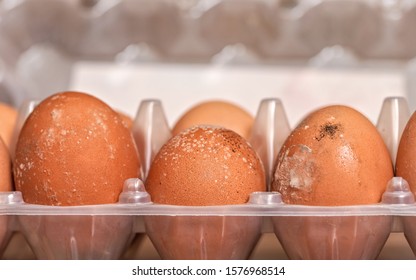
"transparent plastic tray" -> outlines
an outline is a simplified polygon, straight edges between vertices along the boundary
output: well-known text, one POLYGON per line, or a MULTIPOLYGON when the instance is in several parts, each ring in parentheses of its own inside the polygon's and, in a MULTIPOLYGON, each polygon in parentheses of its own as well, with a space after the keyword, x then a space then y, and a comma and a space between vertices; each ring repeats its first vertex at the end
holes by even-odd
MULTIPOLYGON (((118 259, 136 234, 147 234, 162 258, 173 259, 247 259, 263 232, 274 232, 291 259, 373 259, 377 257, 391 232, 403 232, 412 247, 416 241, 412 219, 416 218, 416 206, 414 196, 405 180, 394 176, 386 187, 381 203, 369 205, 326 207, 293 205, 283 204, 279 193, 271 192, 252 193, 248 203, 240 205, 212 206, 178 206, 153 204, 142 181, 136 178, 127 179, 117 204, 86 206, 44 206, 24 203, 20 192, 0 193, 0 218, 8 225, 6 233, 1 234, 5 243, 13 230, 23 233, 38 259, 118 259)), ((273 159, 290 131, 282 103, 277 99, 267 99, 260 103, 250 141, 264 162, 268 177, 271 176, 273 159)), ((171 135, 160 100, 143 100, 138 110, 132 130, 142 158, 144 175, 148 171, 150 162, 161 146, 171 135)), ((409 116, 406 99, 393 97, 385 100, 377 126, 393 156, 397 150, 398 140, 409 116)), ((17 131, 34 105, 31 101, 21 111, 17 131)))

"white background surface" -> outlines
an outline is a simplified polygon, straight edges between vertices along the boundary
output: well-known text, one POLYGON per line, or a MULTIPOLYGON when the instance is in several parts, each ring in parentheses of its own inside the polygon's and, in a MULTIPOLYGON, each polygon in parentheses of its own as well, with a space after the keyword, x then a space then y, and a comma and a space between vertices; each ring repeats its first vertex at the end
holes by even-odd
POLYGON ((277 260, 239 261, 229 261, 225 260, 217 261, 192 261, 188 260, 178 261, 163 261, 159 260, 143 261, 50 261, 1 261, 0 268, 5 279, 60 279, 64 280, 81 279, 116 279, 120 280, 129 279, 153 280, 160 279, 281 279, 318 279, 323 280, 348 279, 360 277, 380 280, 385 279, 405 279, 414 273, 416 269, 412 260, 388 261, 377 260, 373 261, 311 261, 277 260), (189 266, 195 270, 204 268, 222 270, 222 275, 208 276, 132 276, 132 270, 138 266, 142 268, 185 268, 189 266), (246 276, 242 275, 232 276, 225 276, 226 267, 234 266, 275 267, 285 267, 285 275, 273 276, 246 276))
POLYGON ((129 114, 134 117, 142 99, 161 99, 170 125, 174 123, 180 115, 199 101, 211 99, 220 99, 229 100, 241 105, 255 116, 260 100, 267 98, 281 98, 292 129, 305 115, 321 106, 332 104, 341 104, 351 106, 363 113, 375 124, 384 98, 392 96, 406 96, 405 89, 405 77, 401 70, 370 68, 351 69, 271 66, 229 66, 225 67, 205 65, 152 64, 134 65, 116 65, 108 63, 80 62, 73 67, 70 89, 88 92, 100 98, 115 108, 129 114))

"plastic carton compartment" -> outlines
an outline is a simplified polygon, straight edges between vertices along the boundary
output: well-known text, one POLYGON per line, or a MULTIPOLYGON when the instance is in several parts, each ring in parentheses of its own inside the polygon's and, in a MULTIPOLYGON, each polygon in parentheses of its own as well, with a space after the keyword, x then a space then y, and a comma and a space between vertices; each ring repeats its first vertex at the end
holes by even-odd
POLYGON ((415 217, 413 216, 404 216, 406 217, 401 217, 403 225, 403 231, 407 241, 412 249, 413 253, 416 254, 416 235, 414 221, 415 223, 415 217))
MULTIPOLYGON (((6 215, 0 215, 0 256, 4 251, 11 237, 14 227, 13 228, 14 223, 13 223, 15 218, 14 216, 6 215)), ((14 203, 16 199, 15 200, 16 195, 9 193, 0 193, 0 205, 9 205, 14 203)))
POLYGON ((216 216, 145 216, 146 231, 159 254, 164 259, 247 259, 257 243, 261 234, 261 229, 262 217, 256 216, 227 216, 220 215, 216 216))
MULTIPOLYGON (((153 204, 141 180, 132 178, 126 181, 118 203, 106 205, 82 206, 46 206, 25 204, 19 192, 1 193, 0 217, 12 220, 7 234, 3 235, 2 242, 6 243, 11 230, 17 230, 23 233, 37 257, 41 259, 116 259, 120 257, 135 235, 146 233, 163 259, 247 259, 263 232, 274 232, 290 258, 297 259, 373 259, 377 257, 390 233, 404 231, 411 247, 416 237, 407 219, 414 218, 416 211, 414 197, 405 181, 400 178, 392 178, 380 204, 336 207, 324 207, 289 205, 282 203, 279 193, 269 192, 253 193, 246 204, 221 206, 178 206, 153 204)), ((271 174, 271 163, 282 142, 282 137, 290 132, 281 102, 276 99, 267 99, 260 103, 251 140, 253 147, 258 151, 266 165, 267 175, 271 174)), ((167 139, 170 134, 160 100, 144 100, 139 108, 133 129, 137 141, 141 141, 140 154, 149 163, 160 147, 152 144, 159 143, 155 138, 167 139)), ((399 137, 407 119, 402 113, 407 111, 407 103, 401 98, 388 98, 385 102, 380 114, 378 128, 382 127, 385 135, 396 140, 391 142, 390 151, 396 151, 399 137)), ((149 165, 144 164, 144 174, 149 165)), ((23 109, 26 114, 31 110, 23 109)))
POLYGON ((9 221, 9 217, 5 215, 1 217, 0 218, 1 229, 0 236, 0 252, 3 252, 5 248, 8 243, 11 233, 10 227, 8 224, 9 221))
POLYGON ((290 259, 376 259, 388 238, 390 233, 393 217, 389 216, 355 216, 341 217, 337 216, 333 217, 299 217, 273 217, 274 230, 290 259))
POLYGON ((133 216, 127 216, 84 215, 65 216, 64 218, 58 215, 40 215, 38 216, 19 216, 19 223, 23 232, 36 256, 40 259, 116 259, 120 257, 133 236, 133 216))

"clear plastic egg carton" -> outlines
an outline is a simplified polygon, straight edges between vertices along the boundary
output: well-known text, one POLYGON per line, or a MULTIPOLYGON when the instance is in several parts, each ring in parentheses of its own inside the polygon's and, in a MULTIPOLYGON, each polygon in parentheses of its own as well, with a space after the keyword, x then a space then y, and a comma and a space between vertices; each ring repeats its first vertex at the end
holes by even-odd
POLYGON ((16 0, 1 0, 0 12, 3 19, 1 25, 1 35, 8 37, 19 53, 38 43, 50 43, 68 54, 80 57, 93 57, 101 59, 110 59, 133 44, 142 47, 146 44, 149 59, 181 59, 203 61, 209 61, 225 47, 240 44, 245 46, 250 53, 259 60, 290 59, 296 58, 307 59, 313 57, 326 47, 338 45, 348 48, 355 56, 365 58, 377 58, 412 59, 416 54, 413 25, 415 21, 416 6, 413 0, 392 1, 320 0, 185 0, 180 1, 164 0, 140 0, 139 4, 134 0, 42 0, 37 2, 16 0), (114 40, 107 41, 108 36, 114 40))
MULTIPOLYGON (((78 61, 107 61, 118 65, 135 64, 162 64, 281 65, 332 66, 351 68, 371 67, 404 68, 409 76, 415 71, 413 60, 416 53, 416 44, 413 27, 416 20, 416 5, 415 1, 335 0, 185 0, 181 1, 167 0, 0 0, 0 100, 21 107, 19 126, 36 103, 25 103, 26 99, 39 100, 52 93, 69 89, 72 69, 78 61)), ((38 259, 119 259, 135 236, 148 235, 162 258, 178 259, 243 259, 247 258, 263 233, 274 233, 289 257, 295 259, 375 259, 391 233, 404 233, 412 250, 416 252, 416 232, 412 222, 416 217, 414 197, 400 178, 392 178, 381 203, 374 205, 339 207, 320 207, 285 205, 278 194, 269 192, 252 194, 248 203, 243 205, 199 207, 185 207, 153 204, 140 181, 133 178, 126 182, 118 204, 71 207, 56 207, 25 204, 19 192, 0 193, 0 256, 14 231, 23 234, 38 259)), ((259 105, 251 141, 266 167, 269 183, 274 159, 283 141, 290 132, 286 114, 296 108, 283 106, 279 99, 265 99, 259 105)), ((136 116, 133 132, 139 148, 145 175, 155 153, 170 136, 165 113, 163 100, 142 100, 136 116)), ((406 100, 401 97, 385 99, 376 124, 394 160, 401 133, 410 114, 406 100)), ((408 103, 415 108, 414 82, 408 80, 408 103)))
MULTIPOLYGON (((247 259, 263 233, 274 233, 290 259, 376 259, 391 232, 404 232, 411 248, 416 251, 416 235, 415 231, 416 207, 415 199, 404 179, 395 177, 389 182, 380 204, 350 206, 328 207, 289 205, 283 203, 279 193, 269 191, 252 193, 247 203, 239 205, 211 206, 185 206, 163 205, 153 203, 142 181, 136 178, 127 179, 117 204, 85 206, 45 206, 24 203, 21 192, 0 193, 0 220, 4 225, 1 237, 3 250, 12 231, 22 232, 37 258, 42 259, 119 259, 136 235, 147 234, 161 257, 165 259, 247 259)), ((259 105, 252 134, 249 140, 260 156, 265 166, 269 183, 272 174, 273 160, 290 131, 283 105, 279 99, 265 99, 259 105)), ((143 164, 143 174, 147 174, 151 161, 161 146, 172 135, 160 100, 143 100, 138 110, 132 130, 143 164)), ((406 99, 393 97, 385 100, 377 126, 394 158, 399 138, 409 116, 406 99)), ((32 101, 21 108, 17 131, 35 105, 32 101)))
POLYGON ((71 70, 76 62, 83 60, 106 61, 121 63, 177 63, 261 64, 320 65, 330 63, 343 66, 394 65, 410 62, 416 56, 416 44, 414 26, 416 19, 416 3, 411 0, 390 1, 360 0, 183 0, 121 0, 40 0, 36 1, 16 0, 1 0, 0 5, 0 80, 0 99, 19 106, 26 98, 39 99, 69 86, 71 70))

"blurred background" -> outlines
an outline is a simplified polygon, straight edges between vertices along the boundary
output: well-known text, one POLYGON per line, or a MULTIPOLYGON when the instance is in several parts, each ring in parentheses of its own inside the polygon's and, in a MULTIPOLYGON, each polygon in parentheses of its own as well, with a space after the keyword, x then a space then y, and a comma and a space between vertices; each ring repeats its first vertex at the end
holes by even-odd
POLYGON ((141 100, 147 98, 159 98, 165 101, 169 120, 173 121, 182 108, 202 99, 220 97, 238 102, 252 112, 257 111, 256 103, 264 97, 277 97, 282 99, 292 126, 312 108, 330 103, 341 103, 354 106, 368 116, 371 120, 376 121, 383 99, 388 96, 407 96, 412 112, 416 107, 415 86, 412 78, 415 68, 413 59, 416 55, 416 1, 410 0, 227 0, 58 0, 37 0, 33 1, 11 0, 0 0, 0 100, 18 106, 26 99, 39 99, 56 92, 71 89, 91 92, 133 116, 141 100))

